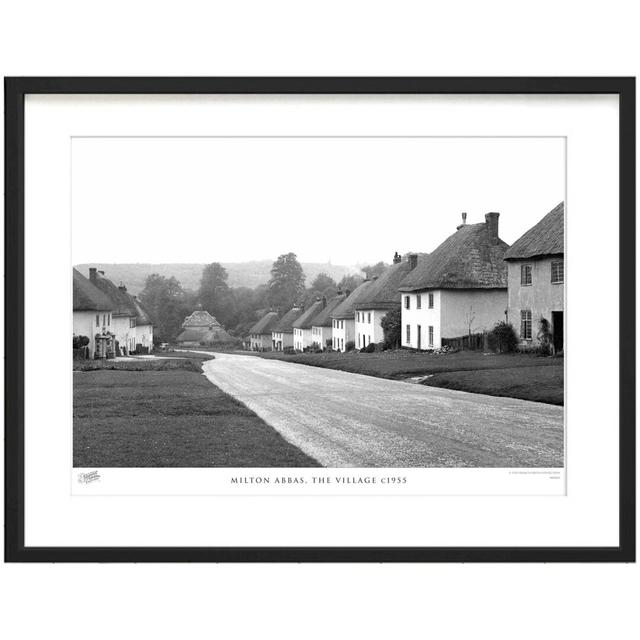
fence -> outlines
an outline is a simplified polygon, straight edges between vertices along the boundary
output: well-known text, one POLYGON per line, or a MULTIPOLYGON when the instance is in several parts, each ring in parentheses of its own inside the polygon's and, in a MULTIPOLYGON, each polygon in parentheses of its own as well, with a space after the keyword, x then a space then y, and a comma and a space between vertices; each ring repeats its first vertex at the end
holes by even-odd
POLYGON ((455 349, 466 350, 479 350, 488 351, 488 333, 482 332, 449 339, 442 338, 441 342, 443 347, 447 346, 455 349))

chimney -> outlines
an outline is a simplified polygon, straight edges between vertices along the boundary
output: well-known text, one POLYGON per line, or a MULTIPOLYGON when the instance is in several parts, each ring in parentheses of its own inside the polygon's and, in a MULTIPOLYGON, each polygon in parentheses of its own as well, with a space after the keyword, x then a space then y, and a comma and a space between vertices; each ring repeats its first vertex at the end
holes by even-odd
POLYGON ((489 234, 491 238, 497 241, 498 240, 499 226, 499 212, 490 212, 485 215, 486 224, 489 234))
POLYGON ((455 228, 458 230, 462 228, 462 227, 466 225, 467 214, 466 212, 462 212, 461 217, 462 215, 462 223, 455 228))
POLYGON ((347 297, 351 294, 351 290, 347 288, 344 291, 345 296, 347 297))
POLYGON ((393 258, 393 264, 397 264, 401 262, 402 258, 402 256, 396 251, 393 258))
POLYGON ((411 253, 407 255, 407 262, 408 260, 410 270, 411 270, 415 269, 417 265, 418 255, 415 253, 411 253))
POLYGON ((92 266, 89 270, 89 278, 91 282, 95 282, 97 279, 97 269, 93 267, 92 266))
POLYGON ((119 291, 123 293, 126 293, 127 289, 125 285, 121 282, 120 283, 118 287, 119 291))
POLYGON ((326 296, 323 295, 322 298, 322 307, 325 308, 327 303, 327 299, 326 296))

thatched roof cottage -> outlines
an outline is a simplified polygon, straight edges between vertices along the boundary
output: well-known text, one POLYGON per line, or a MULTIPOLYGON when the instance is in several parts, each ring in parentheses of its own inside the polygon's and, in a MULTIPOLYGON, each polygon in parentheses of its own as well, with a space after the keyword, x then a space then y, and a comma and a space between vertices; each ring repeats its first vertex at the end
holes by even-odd
POLYGON ((272 331, 278 322, 278 314, 274 311, 270 311, 263 315, 258 321, 250 330, 250 349, 253 351, 268 351, 273 349, 272 331))
POLYGON ((498 235, 499 212, 486 213, 484 223, 466 224, 466 213, 458 229, 415 267, 400 283, 402 311, 402 346, 420 349, 440 348, 443 339, 459 337, 491 329, 496 323, 505 319, 507 304, 507 271, 504 257, 508 246, 498 235))
POLYGON ((332 326, 333 322, 331 316, 335 309, 345 300, 348 295, 346 292, 339 291, 335 296, 328 300, 325 307, 313 318, 311 331, 313 344, 323 348, 330 347, 332 339, 332 326))
POLYGON ((304 310, 302 306, 296 306, 287 312, 276 324, 272 332, 273 348, 277 351, 282 351, 286 348, 293 347, 293 324, 300 316, 304 310))
POLYGON ((363 300, 368 290, 375 281, 367 279, 363 282, 338 305, 331 314, 332 322, 332 344, 334 350, 346 351, 348 342, 355 342, 355 305, 359 302, 363 300))
POLYGON ((327 302, 326 297, 319 298, 293 322, 293 330, 294 350, 302 351, 313 343, 312 334, 313 323, 315 318, 326 306, 327 302))
POLYGON ((89 339, 89 358, 104 358, 115 355, 115 337, 112 324, 115 305, 110 298, 99 289, 87 278, 74 268, 72 271, 73 275, 73 337, 83 336, 89 339))
POLYGON ((504 256, 508 266, 508 317, 518 333, 522 345, 539 346, 543 319, 547 321, 553 351, 560 352, 564 349, 564 201, 553 209, 514 243, 504 256))
POLYGON ((227 348, 236 342, 233 337, 227 333, 223 326, 218 322, 216 318, 206 311, 199 309, 187 316, 182 324, 183 331, 177 337, 176 342, 182 346, 203 346, 227 348))
POLYGON ((400 309, 400 300, 398 292, 399 285, 409 272, 416 268, 419 258, 418 254, 412 253, 405 255, 405 260, 396 252, 393 258, 393 264, 385 269, 381 275, 374 279, 363 295, 355 305, 355 342, 357 348, 362 348, 372 343, 382 342, 384 337, 381 321, 391 309, 400 309))
POLYGON ((153 347, 153 324, 148 312, 139 300, 127 292, 126 286, 122 283, 118 286, 105 276, 104 272, 92 267, 89 271, 89 279, 91 283, 103 292, 113 302, 113 327, 120 353, 117 355, 124 355, 139 352, 150 352, 153 347))

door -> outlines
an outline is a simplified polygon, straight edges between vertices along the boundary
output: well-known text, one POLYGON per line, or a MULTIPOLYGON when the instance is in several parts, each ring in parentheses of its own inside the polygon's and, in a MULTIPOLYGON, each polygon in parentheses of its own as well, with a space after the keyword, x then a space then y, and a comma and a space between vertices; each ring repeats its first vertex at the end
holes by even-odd
POLYGON ((417 325, 417 349, 420 350, 421 348, 421 325, 417 325))
POLYGON ((564 347, 563 332, 563 311, 552 311, 552 318, 553 344, 555 353, 562 352, 564 347))

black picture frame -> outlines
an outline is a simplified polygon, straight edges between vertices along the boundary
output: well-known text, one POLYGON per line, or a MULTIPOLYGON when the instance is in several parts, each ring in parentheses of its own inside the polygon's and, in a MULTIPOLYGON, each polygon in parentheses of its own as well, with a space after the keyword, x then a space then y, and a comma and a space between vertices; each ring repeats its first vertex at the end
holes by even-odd
POLYGON ((5 487, 5 561, 12 562, 635 562, 635 161, 635 78, 623 77, 218 77, 26 77, 5 79, 5 487), (24 541, 24 257, 24 99, 27 94, 228 94, 615 94, 619 97, 620 279, 620 335, 625 335, 625 349, 620 349, 619 484, 619 545, 614 547, 283 547, 56 547, 26 547, 24 541))

